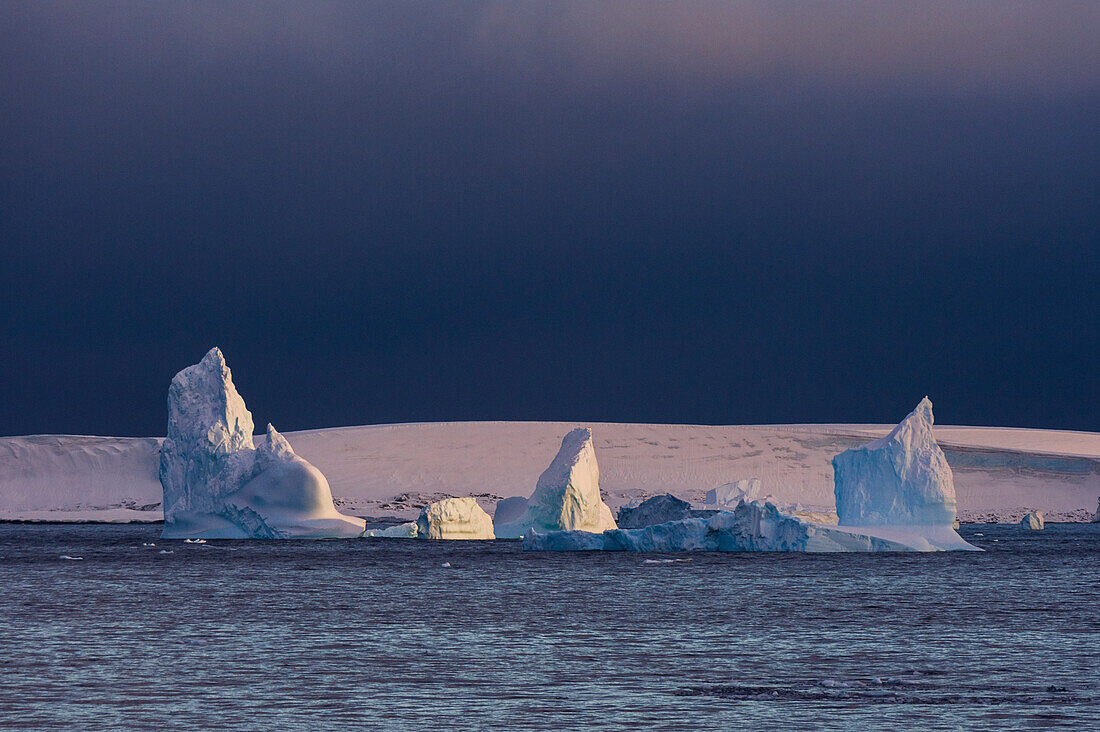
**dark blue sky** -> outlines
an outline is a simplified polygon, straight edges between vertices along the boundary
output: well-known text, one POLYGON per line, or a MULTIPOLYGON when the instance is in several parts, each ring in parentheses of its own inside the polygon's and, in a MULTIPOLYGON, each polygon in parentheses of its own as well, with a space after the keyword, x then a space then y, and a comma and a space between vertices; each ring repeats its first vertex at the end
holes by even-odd
POLYGON ((486 419, 732 423, 896 421, 929 393, 940 422, 1100 430, 1100 3, 745 3, 403 3, 0 2, 0 235, 5 286, 0 291, 0 435, 50 432, 163 435, 167 384, 173 374, 219 344, 258 423, 270 420, 283 430, 380 422, 486 419))

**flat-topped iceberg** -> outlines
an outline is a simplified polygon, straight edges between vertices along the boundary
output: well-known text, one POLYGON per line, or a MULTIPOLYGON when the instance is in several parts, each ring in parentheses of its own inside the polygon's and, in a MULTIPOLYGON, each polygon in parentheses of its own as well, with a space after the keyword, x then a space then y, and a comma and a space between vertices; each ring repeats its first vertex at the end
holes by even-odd
POLYGON ((233 384, 231 373, 220 350, 213 347, 200 362, 179 372, 170 383, 168 402, 169 418, 167 436, 161 448, 159 474, 164 496, 164 538, 345 538, 358 536, 364 529, 364 520, 338 513, 334 506, 328 482, 318 469, 296 455, 287 440, 270 425, 258 448, 254 445, 252 416, 233 384))
POLYGON ((416 537, 424 539, 467 540, 491 540, 495 538, 492 518, 479 506, 473 497, 449 498, 437 501, 423 508, 416 524, 417 528, 416 537))
POLYGON ((599 486, 599 472, 590 429, 578 427, 564 436, 561 447, 551 464, 539 477, 535 490, 524 506, 511 499, 506 508, 507 519, 503 516, 497 520, 495 530, 497 538, 519 538, 532 529, 539 532, 558 531, 577 531, 597 533, 617 528, 613 514, 601 497, 599 486))

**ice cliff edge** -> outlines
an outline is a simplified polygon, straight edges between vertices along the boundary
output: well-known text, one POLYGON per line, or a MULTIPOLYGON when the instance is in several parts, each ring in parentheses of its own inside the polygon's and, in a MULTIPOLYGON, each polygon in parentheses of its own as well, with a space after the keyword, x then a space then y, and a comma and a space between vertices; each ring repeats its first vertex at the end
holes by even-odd
POLYGON ((258 448, 253 441, 253 419, 234 385, 222 352, 215 346, 199 363, 182 370, 173 378, 169 390, 167 435, 160 452, 159 477, 163 488, 164 538, 338 538, 358 536, 363 530, 363 520, 337 513, 327 480, 314 466, 296 455, 287 440, 270 425, 258 448))

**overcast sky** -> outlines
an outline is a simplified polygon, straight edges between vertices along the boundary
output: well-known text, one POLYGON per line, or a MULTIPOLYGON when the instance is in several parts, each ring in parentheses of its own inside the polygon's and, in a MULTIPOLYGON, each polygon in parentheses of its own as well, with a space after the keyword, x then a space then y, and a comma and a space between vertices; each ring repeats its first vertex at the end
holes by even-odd
POLYGON ((164 434, 167 385, 173 374, 219 344, 258 424, 271 420, 281 430, 385 422, 488 419, 731 423, 897 421, 928 393, 941 423, 1100 429, 1100 2, 482 2, 440 3, 0 2, 0 339, 0 433, 164 434))

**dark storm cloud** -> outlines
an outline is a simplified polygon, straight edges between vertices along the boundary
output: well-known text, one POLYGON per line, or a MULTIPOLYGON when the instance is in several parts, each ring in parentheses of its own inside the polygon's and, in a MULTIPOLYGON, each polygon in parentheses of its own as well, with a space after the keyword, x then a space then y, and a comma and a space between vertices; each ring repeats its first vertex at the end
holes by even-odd
POLYGON ((159 434, 167 379, 214 344, 222 346, 256 415, 285 429, 382 421, 507 418, 726 422, 892 420, 930 392, 941 421, 1097 429, 1097 298, 1100 180, 1100 10, 1095 3, 36 3, 0 5, 0 230, 8 286, 0 298, 7 355, 0 366, 0 434, 55 431, 159 434))

